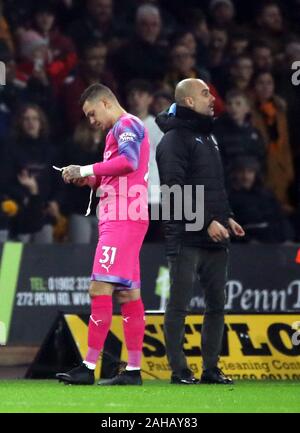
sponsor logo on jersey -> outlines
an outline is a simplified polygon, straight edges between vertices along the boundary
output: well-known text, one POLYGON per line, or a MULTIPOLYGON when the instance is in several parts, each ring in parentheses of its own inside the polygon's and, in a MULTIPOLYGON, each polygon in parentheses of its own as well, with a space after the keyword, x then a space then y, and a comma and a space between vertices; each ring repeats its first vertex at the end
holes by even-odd
POLYGON ((137 138, 136 134, 132 132, 126 132, 122 133, 119 137, 119 141, 124 142, 122 143, 130 141, 135 141, 137 138))

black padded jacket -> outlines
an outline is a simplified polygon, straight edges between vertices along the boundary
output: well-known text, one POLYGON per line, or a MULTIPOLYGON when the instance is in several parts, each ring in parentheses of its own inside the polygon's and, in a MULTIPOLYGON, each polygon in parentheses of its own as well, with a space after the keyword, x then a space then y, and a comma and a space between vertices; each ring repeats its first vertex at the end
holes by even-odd
MULTIPOLYGON (((187 230, 187 223, 191 225, 191 221, 184 217, 180 222, 175 216, 175 211, 178 204, 173 201, 171 205, 170 216, 163 219, 164 230, 166 241, 166 256, 177 255, 182 245, 209 248, 226 248, 229 241, 215 242, 209 237, 207 229, 212 220, 216 220, 228 228, 228 218, 233 216, 230 208, 225 190, 223 168, 217 141, 212 133, 213 121, 212 117, 199 114, 185 107, 177 106, 175 115, 171 115, 165 112, 158 115, 156 121, 161 130, 165 133, 157 148, 156 156, 159 172, 161 186, 166 185, 170 187, 178 184, 182 189, 187 185, 191 185, 191 199, 194 212, 198 208, 204 216, 202 228, 195 231, 187 230), (196 192, 196 185, 204 185, 204 201, 201 200, 201 205, 195 202, 201 197, 196 192)), ((165 206, 168 195, 164 201, 164 194, 162 194, 162 205, 165 206)), ((182 207, 187 202, 182 199, 182 207)), ((184 209, 181 214, 184 215, 184 209)))

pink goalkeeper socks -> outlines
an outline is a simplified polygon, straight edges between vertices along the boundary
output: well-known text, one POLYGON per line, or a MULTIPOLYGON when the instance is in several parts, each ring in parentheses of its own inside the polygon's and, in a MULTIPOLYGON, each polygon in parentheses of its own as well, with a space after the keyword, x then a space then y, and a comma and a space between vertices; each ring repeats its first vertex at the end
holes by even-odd
POLYGON ((96 364, 98 360, 100 353, 102 349, 110 327, 112 319, 112 296, 104 295, 92 297, 91 304, 91 313, 89 321, 88 330, 88 352, 85 361, 91 364, 96 364))
POLYGON ((123 319, 123 326, 126 346, 128 351, 128 368, 140 368, 141 362, 143 343, 145 327, 144 312, 144 306, 142 300, 138 298, 138 300, 127 302, 129 303, 122 304, 121 308, 123 319))
MULTIPOLYGON (((88 352, 85 361, 90 364, 95 365, 97 362, 102 349, 110 327, 112 318, 112 296, 103 295, 92 298, 91 307, 91 314, 89 322, 88 335, 88 352)), ((126 346, 128 351, 128 368, 140 368, 145 327, 144 314, 144 307, 142 299, 122 304, 121 308, 123 319, 123 326, 126 346)))

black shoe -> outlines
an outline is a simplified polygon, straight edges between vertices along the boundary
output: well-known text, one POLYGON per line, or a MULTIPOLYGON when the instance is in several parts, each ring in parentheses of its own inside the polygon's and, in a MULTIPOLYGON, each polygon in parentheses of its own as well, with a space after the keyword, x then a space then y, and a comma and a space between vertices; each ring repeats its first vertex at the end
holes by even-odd
POLYGON ((191 371, 188 369, 184 369, 177 373, 173 372, 171 376, 171 380, 170 383, 173 384, 191 385, 196 384, 199 382, 193 375, 191 371))
POLYGON ((76 367, 69 371, 65 373, 60 373, 56 374, 56 378, 61 382, 63 382, 67 384, 88 385, 93 385, 95 380, 94 374, 94 370, 89 369, 83 362, 80 366, 76 367))
POLYGON ((142 379, 140 370, 125 370, 120 373, 114 377, 110 379, 104 379, 99 381, 98 384, 102 386, 107 385, 142 385, 142 379))
POLYGON ((201 376, 201 383, 206 384, 218 384, 233 385, 234 383, 232 379, 231 379, 222 372, 222 370, 217 367, 212 368, 204 370, 201 376))

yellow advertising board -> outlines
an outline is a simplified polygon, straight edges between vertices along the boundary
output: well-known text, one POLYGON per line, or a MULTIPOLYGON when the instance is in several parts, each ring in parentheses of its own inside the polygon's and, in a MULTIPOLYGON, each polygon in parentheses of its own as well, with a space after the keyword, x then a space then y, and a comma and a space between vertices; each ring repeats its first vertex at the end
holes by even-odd
MULTIPOLYGON (((227 315, 225 319, 223 346, 219 364, 223 371, 234 379, 300 379, 300 315, 291 314, 275 315, 227 315)), ((163 334, 163 314, 148 314, 146 318, 146 328, 143 351, 142 368, 144 379, 170 379, 170 368, 167 361, 163 334)), ((189 315, 186 319, 186 328, 184 350, 188 359, 189 365, 196 377, 200 376, 202 369, 201 348, 201 330, 203 319, 203 315, 189 315)), ((65 315, 66 321, 82 357, 87 353, 87 324, 77 315, 65 315)), ((121 361, 127 361, 127 352, 123 339, 123 322, 121 316, 114 316, 112 321, 111 332, 119 343, 120 350, 118 355, 121 361)), ((101 359, 97 366, 96 375, 101 371, 101 359)))

